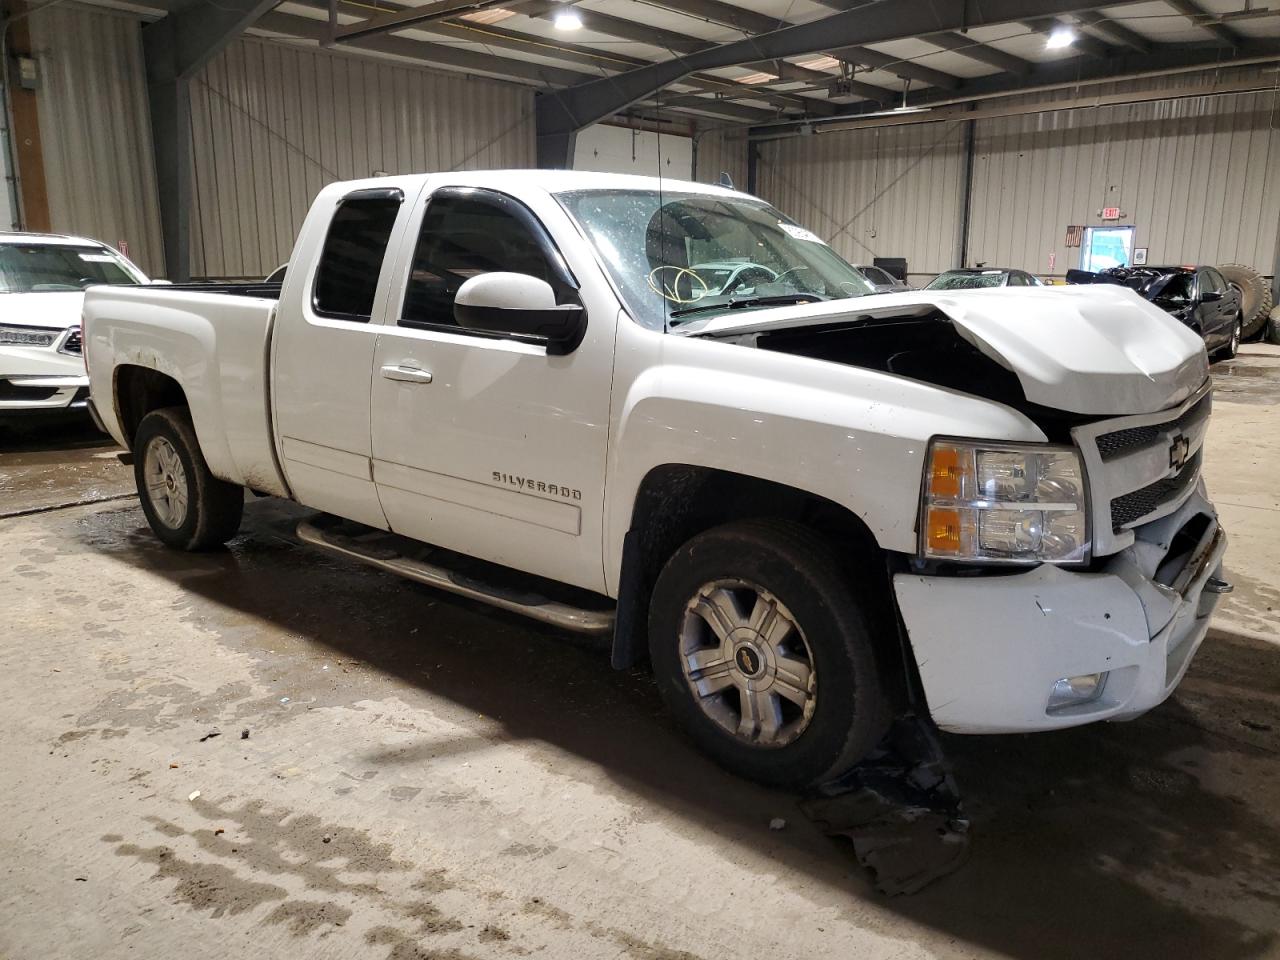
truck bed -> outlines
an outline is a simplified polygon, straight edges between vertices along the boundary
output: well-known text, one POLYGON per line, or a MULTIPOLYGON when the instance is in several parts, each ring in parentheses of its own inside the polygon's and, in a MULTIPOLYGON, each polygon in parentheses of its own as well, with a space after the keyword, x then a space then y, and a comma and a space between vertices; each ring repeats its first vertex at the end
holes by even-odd
POLYGON ((85 354, 90 374, 91 398, 108 431, 124 446, 132 443, 131 430, 113 401, 117 393, 115 378, 150 370, 173 379, 183 389, 208 466, 216 477, 266 493, 287 496, 287 487, 277 465, 271 426, 268 355, 279 284, 185 284, 130 287, 101 285, 87 290, 84 303, 85 354))
POLYGON ((181 292, 214 293, 236 296, 274 300, 278 300, 281 294, 282 282, 240 281, 209 283, 196 281, 178 284, 169 284, 157 285, 150 288, 155 290, 181 292))

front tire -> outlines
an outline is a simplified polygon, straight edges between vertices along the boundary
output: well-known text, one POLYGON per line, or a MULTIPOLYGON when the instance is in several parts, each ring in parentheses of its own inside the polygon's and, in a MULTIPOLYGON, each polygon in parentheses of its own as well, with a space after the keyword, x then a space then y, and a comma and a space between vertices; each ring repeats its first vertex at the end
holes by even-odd
POLYGON ((826 542, 807 528, 792 523, 756 520, 732 523, 700 534, 679 548, 664 567, 655 586, 650 605, 650 652, 659 690, 668 707, 698 745, 724 767, 743 777, 775 786, 806 787, 844 773, 875 747, 891 721, 891 706, 883 684, 865 599, 856 595, 845 574, 849 568, 826 542))
POLYGON ((166 545, 183 551, 200 551, 223 544, 235 535, 241 522, 244 497, 243 488, 216 478, 211 473, 200 449, 188 411, 185 407, 172 407, 151 412, 140 422, 133 445, 135 480, 143 510, 154 533, 166 545))

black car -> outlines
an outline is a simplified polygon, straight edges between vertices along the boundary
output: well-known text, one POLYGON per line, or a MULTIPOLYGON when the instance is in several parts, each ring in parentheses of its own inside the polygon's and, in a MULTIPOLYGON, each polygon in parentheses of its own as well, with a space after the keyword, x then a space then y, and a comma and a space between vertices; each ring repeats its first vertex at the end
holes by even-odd
POLYGON ((1203 338, 1212 359, 1230 359, 1236 355, 1242 335, 1243 320, 1241 291, 1212 266, 1143 266, 1112 268, 1095 273, 1075 270, 1068 271, 1067 283, 1107 283, 1127 286, 1180 320, 1203 338))

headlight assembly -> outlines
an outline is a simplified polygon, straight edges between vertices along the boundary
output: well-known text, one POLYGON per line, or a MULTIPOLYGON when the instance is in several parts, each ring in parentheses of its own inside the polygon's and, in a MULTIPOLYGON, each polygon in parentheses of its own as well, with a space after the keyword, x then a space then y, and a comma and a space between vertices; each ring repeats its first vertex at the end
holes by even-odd
POLYGON ((1009 444, 943 439, 932 440, 926 461, 921 512, 920 554, 928 559, 992 563, 1076 563, 1088 560, 1090 546, 1085 478, 1078 453, 1070 447, 1041 444, 1009 444))
POLYGON ((45 347, 51 346, 64 331, 60 329, 55 329, 10 325, 0 325, 0 345, 29 346, 45 347))

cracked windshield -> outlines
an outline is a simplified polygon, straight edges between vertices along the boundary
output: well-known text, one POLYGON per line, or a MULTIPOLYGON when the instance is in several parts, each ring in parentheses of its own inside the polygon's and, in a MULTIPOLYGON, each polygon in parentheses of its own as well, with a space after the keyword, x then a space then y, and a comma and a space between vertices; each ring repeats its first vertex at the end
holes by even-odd
POLYGON ((709 196, 665 194, 647 189, 568 192, 558 197, 601 252, 602 259, 636 319, 655 330, 713 316, 726 311, 860 296, 874 293, 873 286, 819 238, 764 203, 709 196))

